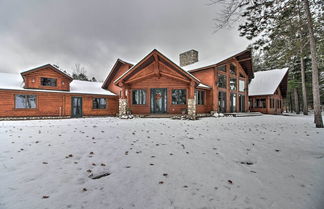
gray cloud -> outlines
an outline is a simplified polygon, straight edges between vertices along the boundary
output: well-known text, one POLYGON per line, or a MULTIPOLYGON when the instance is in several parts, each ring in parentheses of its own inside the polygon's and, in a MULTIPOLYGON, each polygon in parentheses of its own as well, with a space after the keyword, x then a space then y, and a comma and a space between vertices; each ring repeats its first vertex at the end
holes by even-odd
POLYGON ((220 59, 230 55, 246 48, 249 42, 243 38, 239 37, 235 26, 232 30, 226 30, 213 34, 213 20, 218 8, 206 6, 207 0, 166 0, 162 1, 148 0, 68 0, 57 0, 53 1, 41 0, 20 1, 16 0, 0 0, 0 71, 11 72, 17 72, 46 63, 57 63, 61 68, 71 71, 75 63, 79 63, 87 69, 88 74, 103 80, 118 57, 134 63, 138 61, 155 47, 177 63, 179 53, 193 48, 199 51, 201 60, 211 56, 220 59))

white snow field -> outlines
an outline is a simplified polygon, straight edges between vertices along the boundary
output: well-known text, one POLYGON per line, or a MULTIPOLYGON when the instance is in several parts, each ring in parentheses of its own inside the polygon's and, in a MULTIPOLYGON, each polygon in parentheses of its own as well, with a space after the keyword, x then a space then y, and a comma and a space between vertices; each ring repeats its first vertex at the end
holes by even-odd
POLYGON ((196 121, 189 121, 165 119, 141 119, 123 120, 116 118, 91 118, 56 120, 12 121, 0 121, 0 209, 63 209, 67 208, 102 209, 134 208, 143 209, 159 209, 178 208, 207 209, 211 208, 224 209, 230 208, 245 209, 324 209, 324 130, 314 128, 312 116, 276 116, 265 115, 254 117, 203 118, 196 121), (89 177, 99 177, 94 179, 89 177))

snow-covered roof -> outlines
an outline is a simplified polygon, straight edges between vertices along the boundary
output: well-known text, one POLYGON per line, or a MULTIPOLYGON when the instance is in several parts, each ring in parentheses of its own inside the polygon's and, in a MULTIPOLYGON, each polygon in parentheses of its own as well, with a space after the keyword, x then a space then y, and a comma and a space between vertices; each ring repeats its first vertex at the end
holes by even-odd
POLYGON ((211 89, 211 87, 207 85, 200 83, 199 84, 197 87, 200 88, 204 88, 211 89))
POLYGON ((236 50, 231 53, 227 53, 229 54, 225 56, 216 56, 212 54, 207 54, 206 56, 199 58, 199 61, 189 65, 183 66, 182 67, 184 70, 189 71, 193 70, 207 67, 215 65, 227 59, 238 55, 247 50, 241 50, 241 52, 237 54, 234 54, 236 50))
POLYGON ((20 74, 4 73, 0 73, 0 89, 15 90, 31 91, 48 92, 68 93, 81 94, 86 94, 107 95, 115 95, 115 94, 107 90, 101 88, 102 83, 100 82, 93 82, 85 81, 73 80, 70 84, 70 91, 49 90, 39 89, 26 89, 22 87, 24 87, 24 83, 23 79, 20 74))
POLYGON ((288 71, 288 68, 285 68, 281 69, 274 69, 272 70, 255 72, 254 75, 255 76, 252 80, 249 85, 249 89, 248 90, 249 96, 268 95, 274 94, 276 90, 279 86, 284 77, 288 71))
POLYGON ((182 69, 186 70, 187 71, 188 71, 201 68, 210 66, 215 64, 221 61, 221 59, 209 58, 200 60, 199 61, 189 65, 183 66, 182 65, 182 69))
POLYGON ((74 93, 91 94, 110 95, 115 95, 115 94, 107 90, 101 88, 102 84, 102 82, 91 82, 87 81, 73 80, 70 84, 70 93, 74 93))

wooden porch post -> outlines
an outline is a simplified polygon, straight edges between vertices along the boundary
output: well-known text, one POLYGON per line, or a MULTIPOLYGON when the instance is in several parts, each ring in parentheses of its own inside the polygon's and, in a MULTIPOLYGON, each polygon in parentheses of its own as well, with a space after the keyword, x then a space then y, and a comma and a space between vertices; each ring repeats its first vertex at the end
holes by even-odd
POLYGON ((191 81, 189 88, 188 101, 187 107, 188 111, 188 114, 191 119, 195 119, 196 117, 196 109, 195 92, 195 82, 191 81))

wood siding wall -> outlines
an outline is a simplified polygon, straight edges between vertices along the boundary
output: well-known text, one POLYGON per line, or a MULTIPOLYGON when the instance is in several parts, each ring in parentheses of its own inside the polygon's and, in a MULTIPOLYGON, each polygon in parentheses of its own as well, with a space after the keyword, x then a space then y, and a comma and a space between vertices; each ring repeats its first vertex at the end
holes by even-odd
POLYGON ((113 83, 113 82, 129 69, 131 66, 127 64, 123 64, 118 70, 115 74, 111 80, 111 81, 108 86, 107 90, 108 90, 116 94, 116 95, 120 95, 121 88, 113 83))
POLYGON ((173 105, 172 102, 172 90, 175 89, 186 89, 186 94, 187 100, 188 102, 189 85, 185 83, 167 78, 163 77, 157 78, 159 77, 152 77, 133 84, 129 86, 129 88, 127 91, 129 108, 131 109, 132 113, 137 114, 149 114, 151 111, 150 107, 151 101, 150 99, 151 95, 151 89, 154 88, 166 88, 167 90, 167 112, 173 114, 181 114, 182 110, 187 109, 187 104, 183 105, 173 105), (133 105, 132 98, 132 90, 134 90, 135 89, 144 89, 146 92, 146 104, 144 105, 133 105))
POLYGON ((83 116, 101 116, 116 115, 118 111, 118 96, 93 95, 81 94, 58 93, 54 93, 31 91, 22 91, 4 90, 0 90, 0 117, 22 117, 55 116, 71 116, 71 97, 75 96, 83 98, 82 106, 83 116), (21 95, 19 94, 28 95, 36 95, 37 99, 36 100, 37 104, 35 109, 25 109, 15 108, 15 95, 21 95), (106 98, 107 104, 106 109, 92 109, 92 102, 93 98, 106 98))

